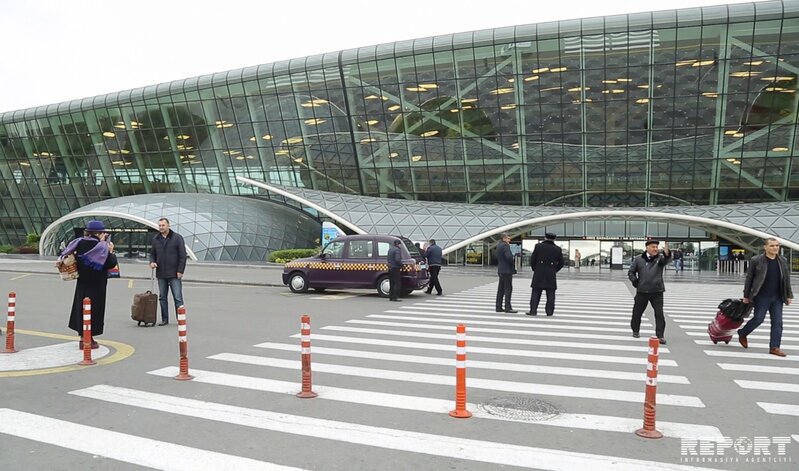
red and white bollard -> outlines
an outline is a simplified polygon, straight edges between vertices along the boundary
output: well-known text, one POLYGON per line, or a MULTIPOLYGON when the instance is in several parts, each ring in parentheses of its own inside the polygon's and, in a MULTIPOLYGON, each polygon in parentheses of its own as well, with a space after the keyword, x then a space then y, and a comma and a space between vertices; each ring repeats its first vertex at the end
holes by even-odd
POLYGON ((186 310, 184 306, 180 306, 175 310, 177 311, 179 346, 180 359, 179 362, 179 374, 173 378, 179 380, 189 380, 193 379, 193 376, 189 374, 188 363, 187 327, 186 326, 186 310))
POLYGON ((301 318, 301 349, 302 371, 302 390, 295 395, 300 398, 312 398, 317 397, 317 393, 312 391, 311 357, 310 326, 310 317, 304 314, 301 318))
POLYGON ((94 365, 97 363, 92 358, 91 350, 92 348, 92 338, 91 315, 91 303, 90 298, 86 297, 83 300, 83 360, 78 363, 80 365, 94 365))
POLYGON ((6 343, 5 349, 2 353, 15 353, 16 351, 14 344, 15 312, 16 308, 16 296, 15 292, 10 292, 8 295, 8 313, 7 320, 6 343))
POLYGON ((450 416, 458 418, 468 418, 473 415, 466 408, 466 341, 465 326, 461 324, 456 327, 456 408, 448 413, 450 416))
POLYGON ((658 361, 659 339, 653 336, 649 340, 648 364, 647 368, 646 387, 644 410, 644 422, 643 427, 635 432, 640 437, 656 439, 657 438, 662 438, 662 433, 655 429, 657 369, 658 361))

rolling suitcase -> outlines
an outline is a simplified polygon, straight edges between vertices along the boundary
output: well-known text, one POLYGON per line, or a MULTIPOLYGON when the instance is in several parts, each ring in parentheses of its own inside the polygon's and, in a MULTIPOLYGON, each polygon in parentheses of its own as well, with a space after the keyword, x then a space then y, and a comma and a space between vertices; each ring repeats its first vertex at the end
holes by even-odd
POLYGON ((737 329, 743 324, 743 320, 748 316, 752 309, 753 303, 745 304, 740 300, 734 299, 726 299, 720 303, 718 311, 713 321, 708 326, 707 332, 712 342, 715 344, 722 340, 727 345, 734 335, 737 329))
POLYGON ((158 295, 154 293, 154 270, 151 276, 152 289, 143 293, 135 294, 133 298, 133 303, 131 307, 131 316, 132 320, 137 321, 139 327, 143 325, 146 327, 156 325, 158 302, 158 295))

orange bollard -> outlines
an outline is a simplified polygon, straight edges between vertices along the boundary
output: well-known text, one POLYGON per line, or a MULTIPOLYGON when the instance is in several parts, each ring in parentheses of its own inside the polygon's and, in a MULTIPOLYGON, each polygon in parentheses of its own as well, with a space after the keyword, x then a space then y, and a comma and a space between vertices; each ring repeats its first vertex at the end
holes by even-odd
POLYGON ((91 303, 90 298, 86 297, 83 300, 83 360, 78 363, 80 365, 93 365, 97 363, 92 359, 91 348, 92 337, 91 318, 91 303))
POLYGON ((473 415, 466 408, 466 341, 465 326, 461 324, 456 327, 456 408, 448 413, 450 416, 458 418, 468 418, 473 415))
POLYGON ((189 374, 188 365, 188 355, 186 317, 186 310, 184 306, 179 306, 176 311, 177 311, 180 359, 179 362, 179 374, 173 379, 180 380, 189 380, 193 379, 193 376, 189 374))
POLYGON ((648 364, 647 368, 646 391, 644 409, 644 422, 643 427, 634 433, 641 437, 654 439, 663 437, 662 433, 655 429, 656 403, 657 367, 658 361, 659 338, 652 336, 649 340, 648 364))
POLYGON ((312 398, 317 397, 317 393, 312 391, 311 357, 310 326, 310 317, 304 314, 301 318, 301 348, 302 370, 302 390, 295 395, 300 398, 312 398))
POLYGON ((8 295, 8 315, 7 320, 6 343, 5 349, 2 353, 15 353, 16 351, 14 344, 15 338, 14 334, 15 322, 16 298, 15 292, 10 292, 8 295))

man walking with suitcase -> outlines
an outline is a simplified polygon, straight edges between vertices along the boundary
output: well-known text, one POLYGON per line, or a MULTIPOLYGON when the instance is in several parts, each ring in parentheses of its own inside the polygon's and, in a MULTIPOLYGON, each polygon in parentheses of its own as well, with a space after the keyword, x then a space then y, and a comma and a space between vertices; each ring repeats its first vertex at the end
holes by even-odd
POLYGON ((182 280, 187 258, 183 237, 171 230, 169 220, 164 217, 158 220, 159 234, 153 238, 150 253, 150 267, 156 270, 156 276, 159 286, 159 298, 161 309, 161 322, 158 326, 164 326, 169 324, 168 297, 169 291, 171 290, 176 309, 183 305, 182 280))
POLYGON ((783 326, 783 304, 790 305, 793 295, 790 280, 790 269, 787 259, 779 254, 780 246, 779 242, 773 238, 767 238, 765 242, 765 253, 752 258, 746 277, 743 302, 747 304, 754 301, 754 315, 743 328, 738 331, 739 341, 744 348, 748 348, 748 335, 763 322, 767 311, 769 312, 771 327, 770 334, 769 353, 783 358, 787 354, 780 349, 783 326))

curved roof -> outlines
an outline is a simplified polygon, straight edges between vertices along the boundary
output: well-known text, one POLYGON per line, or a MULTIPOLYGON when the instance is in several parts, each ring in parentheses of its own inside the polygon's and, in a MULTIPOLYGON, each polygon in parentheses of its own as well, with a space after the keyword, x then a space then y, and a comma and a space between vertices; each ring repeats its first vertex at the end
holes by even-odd
POLYGON ((170 96, 178 92, 187 92, 225 84, 229 81, 245 81, 260 77, 279 76, 321 67, 345 67, 349 65, 406 55, 415 55, 439 51, 449 51, 463 47, 474 47, 493 45, 499 42, 519 43, 533 39, 543 39, 603 32, 619 32, 649 29, 721 24, 731 21, 767 20, 799 15, 799 2, 774 0, 770 1, 635 13, 557 21, 464 32, 374 45, 303 57, 226 71, 54 104, 14 111, 0 113, 0 123, 40 118, 52 115, 111 106, 136 104, 148 99, 170 96))
POLYGON ((88 219, 113 219, 115 225, 157 228, 158 219, 164 217, 170 220, 170 227, 185 238, 188 255, 195 260, 235 260, 264 261, 267 253, 274 250, 301 247, 312 247, 316 245, 314 239, 321 231, 320 224, 310 216, 277 203, 258 199, 212 194, 161 193, 130 196, 110 199, 87 205, 60 218, 51 224, 44 230, 40 239, 40 254, 55 255, 61 242, 73 236, 73 226, 82 227, 88 219))
POLYGON ((775 237, 785 246, 799 251, 799 202, 694 206, 653 207, 640 209, 624 208, 528 207, 434 202, 368 197, 273 185, 237 176, 240 182, 284 195, 302 204, 310 206, 359 233, 393 234, 406 236, 414 240, 434 239, 449 253, 476 241, 504 232, 524 231, 549 224, 588 220, 643 220, 653 222, 677 223, 704 230, 709 233, 721 235, 730 240, 739 240, 742 234, 756 238, 775 237))

